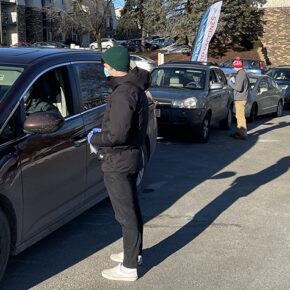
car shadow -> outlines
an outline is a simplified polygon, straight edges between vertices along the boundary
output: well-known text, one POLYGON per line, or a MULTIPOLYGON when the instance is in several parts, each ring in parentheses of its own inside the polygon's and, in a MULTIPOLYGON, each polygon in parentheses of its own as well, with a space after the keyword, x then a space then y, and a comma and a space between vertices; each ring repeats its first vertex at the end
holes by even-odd
MULTIPOLYGON (((159 143, 155 154, 149 167, 145 181, 145 187, 140 196, 140 203, 144 218, 145 228, 147 222, 155 218, 174 204, 188 192, 209 178, 224 178, 231 177, 236 173, 230 172, 220 172, 227 166, 253 147, 263 135, 273 130, 289 126, 289 122, 281 122, 277 124, 270 123, 272 119, 268 117, 248 126, 255 131, 249 134, 248 141, 234 140, 228 137, 229 132, 214 129, 209 144, 193 144, 189 142, 175 141, 173 151, 170 141, 166 140, 159 143), (151 170, 167 162, 161 170, 151 170), (182 175, 182 180, 176 188, 176 184, 182 175), (200 154, 195 154, 198 147, 200 154)), ((10 259, 6 273, 0 285, 0 289, 28 289, 81 262, 121 238, 121 230, 114 217, 110 202, 106 199, 83 214, 25 251, 10 259)), ((172 235, 150 248, 144 249, 144 267, 140 268, 141 276, 196 238, 216 220, 218 216, 226 210, 240 198, 248 195, 263 184, 270 182, 288 170, 290 162, 290 157, 285 157, 266 169, 254 174, 237 177, 230 187, 203 208, 184 226, 172 235)))

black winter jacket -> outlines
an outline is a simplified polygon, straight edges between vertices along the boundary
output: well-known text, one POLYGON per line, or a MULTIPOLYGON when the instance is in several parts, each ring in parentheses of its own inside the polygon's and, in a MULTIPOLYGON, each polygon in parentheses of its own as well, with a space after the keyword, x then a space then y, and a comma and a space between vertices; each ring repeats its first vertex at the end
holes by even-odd
POLYGON ((136 67, 128 72, 127 76, 119 77, 108 77, 113 90, 112 94, 109 96, 102 125, 102 132, 94 134, 91 139, 91 143, 99 147, 109 147, 110 153, 107 160, 102 161, 102 170, 105 172, 112 172, 135 173, 142 167, 142 161, 140 147, 144 144, 147 130, 148 118, 148 101, 144 91, 150 86, 151 79, 150 74, 146 71, 136 67), (130 148, 114 152, 111 148, 127 147, 128 145, 130 148))

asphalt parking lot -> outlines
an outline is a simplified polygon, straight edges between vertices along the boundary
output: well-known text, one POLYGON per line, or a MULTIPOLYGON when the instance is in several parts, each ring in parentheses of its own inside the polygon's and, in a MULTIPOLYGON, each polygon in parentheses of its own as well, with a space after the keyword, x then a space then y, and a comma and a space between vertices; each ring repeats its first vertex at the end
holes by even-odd
POLYGON ((222 131, 214 126, 208 145, 192 143, 181 137, 175 138, 160 139, 153 159, 147 171, 143 189, 140 195, 141 206, 145 222, 143 264, 139 269, 140 279, 135 282, 118 282, 105 280, 101 276, 101 270, 116 265, 109 258, 111 253, 120 251, 122 244, 120 227, 114 220, 112 208, 107 199, 46 238, 17 256, 11 258, 4 279, 0 285, 0 289, 170 289, 290 289, 290 145, 290 111, 285 111, 281 118, 264 117, 249 125, 249 137, 247 141, 234 140, 228 137, 230 131, 222 131))

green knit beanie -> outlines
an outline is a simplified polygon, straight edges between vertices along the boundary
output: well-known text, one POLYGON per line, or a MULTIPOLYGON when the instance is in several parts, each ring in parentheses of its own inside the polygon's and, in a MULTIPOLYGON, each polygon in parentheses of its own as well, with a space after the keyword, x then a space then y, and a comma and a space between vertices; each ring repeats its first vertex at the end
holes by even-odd
POLYGON ((128 71, 129 69, 130 57, 128 51, 125 47, 121 46, 115 46, 110 48, 105 51, 102 57, 102 60, 113 68, 118 71, 128 71))

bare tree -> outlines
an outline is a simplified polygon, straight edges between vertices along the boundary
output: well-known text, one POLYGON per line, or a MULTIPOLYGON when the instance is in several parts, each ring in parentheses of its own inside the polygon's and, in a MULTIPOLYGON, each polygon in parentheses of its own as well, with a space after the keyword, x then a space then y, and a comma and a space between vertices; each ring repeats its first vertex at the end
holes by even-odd
POLYGON ((111 15, 111 8, 113 4, 114 0, 71 0, 69 7, 61 7, 63 8, 56 7, 50 8, 50 12, 53 18, 58 24, 58 30, 63 32, 67 31, 73 27, 80 33, 90 33, 98 43, 98 50, 102 50, 101 42, 101 38, 102 32, 106 27, 107 17, 111 15))

